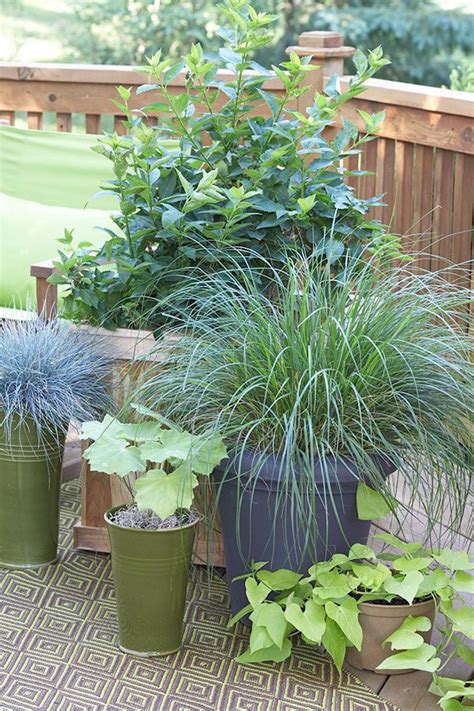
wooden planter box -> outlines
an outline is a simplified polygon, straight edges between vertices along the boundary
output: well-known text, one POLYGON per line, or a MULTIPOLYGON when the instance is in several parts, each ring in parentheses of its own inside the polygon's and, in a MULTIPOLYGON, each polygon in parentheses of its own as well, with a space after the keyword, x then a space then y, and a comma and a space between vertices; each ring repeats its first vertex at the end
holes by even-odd
MULTIPOLYGON (((81 519, 74 527, 74 544, 77 548, 102 552, 110 552, 109 538, 103 515, 109 508, 131 500, 130 493, 119 477, 92 471, 87 461, 82 458, 81 473, 81 519)), ((94 333, 103 339, 106 351, 114 361, 112 389, 115 401, 119 407, 125 402, 130 386, 138 382, 144 371, 154 367, 158 367, 165 357, 150 356, 156 342, 151 332, 127 329, 118 329, 112 332, 104 329, 94 329, 94 333)), ((194 558, 195 563, 208 564, 208 548, 212 565, 224 566, 222 536, 217 527, 208 546, 205 527, 201 525, 198 529, 194 558)), ((88 442, 83 442, 83 450, 88 447, 88 442)), ((92 329, 82 326, 78 328, 92 329)))

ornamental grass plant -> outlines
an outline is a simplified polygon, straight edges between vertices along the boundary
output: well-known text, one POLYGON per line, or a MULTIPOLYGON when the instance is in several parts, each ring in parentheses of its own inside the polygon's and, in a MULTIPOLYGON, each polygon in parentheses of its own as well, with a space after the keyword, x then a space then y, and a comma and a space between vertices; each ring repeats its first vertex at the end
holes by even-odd
POLYGON ((374 258, 348 262, 341 280, 318 259, 301 255, 279 269, 266 265, 272 274, 271 293, 263 294, 258 286, 258 276, 241 268, 242 254, 231 269, 211 277, 206 274, 183 276, 182 288, 167 299, 166 312, 173 332, 181 337, 172 350, 167 345, 166 360, 159 372, 141 387, 138 395, 142 402, 195 432, 217 428, 222 434, 230 452, 237 457, 248 451, 255 452, 253 486, 258 482, 259 466, 269 455, 279 458, 281 491, 274 514, 276 522, 283 509, 290 512, 295 528, 308 528, 308 501, 312 512, 323 516, 333 505, 330 483, 333 472, 330 462, 341 457, 354 464, 354 476, 363 478, 368 492, 375 490, 385 498, 386 512, 397 510, 395 492, 399 483, 422 503, 429 522, 427 534, 437 520, 455 526, 462 518, 472 478, 472 438, 468 429, 473 417, 473 366, 470 357, 472 342, 466 331, 471 292, 447 281, 448 271, 415 275, 403 267, 380 270, 374 258), (327 485, 320 494, 313 480, 314 462, 319 459, 327 485), (399 473, 388 480, 377 464, 379 458, 390 461, 399 473))
POLYGON ((100 414, 109 404, 107 380, 110 370, 110 362, 103 352, 103 347, 97 338, 64 322, 54 320, 48 321, 38 316, 22 322, 4 321, 0 333, 0 423, 8 439, 14 429, 32 426, 40 439, 49 440, 63 437, 71 422, 82 422, 100 414))

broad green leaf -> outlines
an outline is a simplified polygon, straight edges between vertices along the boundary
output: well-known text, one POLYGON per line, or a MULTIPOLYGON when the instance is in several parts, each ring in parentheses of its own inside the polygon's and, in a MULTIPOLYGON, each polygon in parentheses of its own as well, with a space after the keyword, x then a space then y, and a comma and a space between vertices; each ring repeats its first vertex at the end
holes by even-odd
POLYGON ((423 575, 418 571, 414 571, 406 574, 401 580, 397 580, 393 575, 384 581, 384 588, 387 592, 397 596, 405 600, 411 605, 418 593, 420 586, 423 581, 423 575))
POLYGON ((376 557, 374 551, 368 546, 358 543, 351 545, 348 556, 349 560, 368 559, 373 559, 376 557))
POLYGON ((392 564, 394 569, 400 572, 405 573, 424 570, 432 563, 432 559, 427 557, 417 558, 412 558, 400 557, 393 560, 392 564))
POLYGON ((379 492, 373 489, 363 482, 359 482, 357 487, 356 498, 358 517, 362 520, 372 520, 384 517, 393 510, 393 503, 390 507, 386 497, 379 492))
POLYGON ((236 660, 239 663, 243 664, 267 662, 281 662, 288 658, 291 654, 292 644, 289 639, 285 639, 281 648, 275 645, 264 649, 260 649, 253 653, 249 650, 240 655, 236 660))
POLYGON ((456 551, 445 549, 433 554, 433 556, 437 562, 453 571, 463 571, 472 569, 474 566, 474 562, 470 560, 468 553, 465 551, 456 551))
POLYGON ((420 586, 418 592, 418 597, 424 597, 434 592, 438 592, 450 584, 449 576, 446 573, 442 568, 436 568, 427 575, 425 574, 423 581, 420 586))
POLYGON ((404 650, 415 649, 423 644, 424 640, 422 636, 417 632, 422 631, 427 631, 431 629, 431 623, 430 619, 424 616, 414 617, 410 615, 402 623, 399 628, 386 639, 383 644, 390 644, 392 650, 404 650))
POLYGON ((311 566, 308 571, 309 575, 312 580, 315 580, 318 575, 323 572, 329 572, 334 568, 343 565, 348 561, 348 556, 344 554, 337 553, 332 556, 330 560, 317 563, 311 566))
POLYGON ((470 639, 474 639, 474 623, 472 609, 464 604, 464 605, 458 607, 454 607, 453 602, 450 600, 441 602, 441 610, 446 617, 452 622, 454 630, 460 632, 465 635, 470 639))
POLYGON ((383 661, 377 668, 379 670, 402 669, 410 669, 431 672, 435 672, 441 664, 441 660, 435 656, 437 650, 434 646, 424 643, 418 647, 392 655, 383 661))
POLYGON ((326 614, 323 606, 317 604, 312 600, 308 600, 303 611, 298 604, 292 603, 287 606, 284 614, 287 621, 289 622, 307 638, 312 644, 320 644, 326 627, 326 614))
POLYGON ((271 589, 276 591, 287 590, 294 587, 303 576, 290 570, 282 569, 275 571, 270 571, 262 570, 257 573, 257 578, 271 589))
POLYGON ((124 425, 124 433, 127 438, 136 442, 154 441, 158 441, 160 440, 163 429, 160 422, 154 420, 152 421, 148 421, 124 425))
MULTIPOLYGON (((280 605, 274 602, 264 602, 257 606, 250 616, 254 630, 255 626, 265 628, 270 638, 272 643, 281 648, 287 627, 284 613, 280 605)), ((251 651, 255 651, 251 642, 251 651)))
POLYGON ((267 629, 263 626, 253 624, 250 635, 249 644, 251 653, 255 653, 259 650, 268 648, 274 646, 270 635, 267 629))
POLYGON ((346 637, 335 622, 330 618, 326 620, 326 627, 322 639, 322 643, 324 647, 333 660, 335 665, 340 674, 346 653, 347 644, 346 637))
POLYGON ((440 706, 443 711, 467 711, 468 707, 456 699, 450 698, 442 699, 438 702, 440 706))
POLYGON ((165 519, 175 513, 177 509, 183 508, 187 509, 191 507, 193 499, 193 490, 198 483, 197 479, 186 467, 180 466, 168 475, 163 469, 152 469, 144 476, 137 479, 134 485, 136 490, 135 501, 140 510, 152 509, 160 518, 165 519))
POLYGON ((252 608, 255 608, 261 604, 268 596, 270 592, 269 588, 262 583, 257 583, 253 577, 246 578, 245 586, 247 598, 252 608))
POLYGON ((463 592, 474 593, 474 576, 462 570, 458 570, 455 574, 451 582, 452 587, 458 592, 463 592))
POLYGON ((345 575, 333 570, 333 571, 322 573, 317 576, 318 587, 314 588, 313 594, 322 600, 338 598, 342 597, 348 594, 352 589, 349 578, 345 575))
POLYGON ((442 677, 436 674, 433 675, 433 680, 430 686, 429 691, 434 694, 441 696, 443 696, 449 692, 461 693, 465 693, 465 682, 461 680, 447 677, 442 677))
POLYGON ((105 434, 110 438, 127 438, 126 431, 126 426, 121 423, 115 418, 107 414, 106 414, 102 422, 96 421, 96 420, 83 423, 80 438, 85 439, 97 440, 100 437, 105 434))
POLYGON ((197 439, 194 435, 184 432, 180 432, 173 430, 163 430, 160 437, 161 442, 147 442, 141 446, 141 452, 144 459, 151 462, 158 463, 163 463, 172 458, 186 460, 188 457, 197 439))
POLYGON ((353 598, 348 598, 339 605, 331 601, 326 603, 325 608, 327 614, 340 628, 349 641, 360 651, 362 642, 362 629, 358 620, 359 611, 357 601, 353 598))
MULTIPOLYGON (((374 535, 373 538, 383 541, 396 548, 400 550, 414 553, 415 552, 412 548, 412 544, 408 544, 393 534, 386 532, 374 535)), ((423 547, 419 544, 415 544, 417 550, 423 547)))
POLYGON ((367 564, 352 563, 350 568, 362 586, 373 591, 379 590, 385 580, 391 576, 390 569, 385 565, 378 563, 376 566, 367 564))
POLYGON ((206 437, 198 438, 195 444, 191 449, 188 461, 191 469, 198 474, 209 476, 215 468, 223 459, 227 457, 227 451, 220 434, 216 434, 211 437, 206 437))
POLYGON ((89 463, 92 470, 98 472, 109 474, 116 474, 122 478, 134 472, 144 472, 146 468, 145 464, 141 457, 139 448, 133 446, 129 446, 126 439, 111 438, 107 435, 101 435, 98 440, 92 443, 84 452, 83 456, 89 463))
POLYGON ((456 652, 459 657, 468 664, 472 667, 474 667, 474 649, 466 644, 455 635, 453 635, 452 640, 456 648, 456 652))

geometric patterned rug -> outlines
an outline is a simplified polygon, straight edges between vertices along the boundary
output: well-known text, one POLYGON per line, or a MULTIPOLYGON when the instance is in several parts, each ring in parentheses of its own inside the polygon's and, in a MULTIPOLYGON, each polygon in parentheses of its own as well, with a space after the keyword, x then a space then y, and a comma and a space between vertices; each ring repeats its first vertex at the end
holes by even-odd
POLYGON ((183 648, 176 654, 166 658, 140 659, 123 654, 116 646, 116 616, 109 555, 72 550, 72 527, 78 515, 79 481, 75 480, 63 484, 61 512, 61 563, 36 571, 0 571, 0 711, 139 711, 393 711, 394 707, 380 699, 351 674, 343 672, 341 676, 325 656, 313 648, 302 644, 285 663, 241 666, 233 660, 247 644, 248 630, 241 624, 236 631, 225 628, 230 614, 226 581, 216 573, 210 582, 205 568, 196 567, 188 591, 189 598, 183 648))

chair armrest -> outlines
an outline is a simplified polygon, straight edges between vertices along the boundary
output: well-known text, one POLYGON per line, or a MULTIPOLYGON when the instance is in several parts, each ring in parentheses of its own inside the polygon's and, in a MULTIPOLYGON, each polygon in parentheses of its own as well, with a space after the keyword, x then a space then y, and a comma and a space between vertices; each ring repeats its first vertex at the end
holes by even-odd
POLYGON ((51 259, 33 264, 30 269, 30 273, 36 280, 37 313, 43 316, 47 319, 51 319, 55 317, 57 312, 57 286, 53 284, 48 284, 47 280, 56 270, 51 259))

